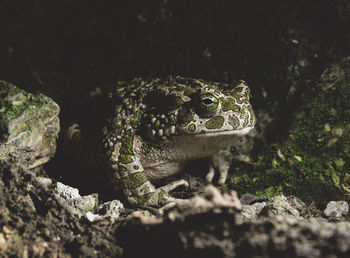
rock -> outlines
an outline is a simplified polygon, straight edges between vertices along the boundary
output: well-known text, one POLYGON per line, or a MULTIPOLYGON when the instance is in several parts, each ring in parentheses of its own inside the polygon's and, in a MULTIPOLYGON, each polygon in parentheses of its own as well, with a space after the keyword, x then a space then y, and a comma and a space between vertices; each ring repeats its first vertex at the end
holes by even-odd
POLYGON ((113 224, 120 216, 121 211, 124 210, 124 207, 122 203, 118 200, 113 200, 102 204, 98 206, 98 214, 102 216, 101 217, 109 219, 113 224))
POLYGON ((59 182, 57 182, 55 190, 58 196, 58 199, 62 201, 66 206, 71 206, 70 209, 72 213, 77 215, 80 217, 84 216, 91 222, 98 220, 106 219, 113 223, 120 217, 121 212, 124 208, 123 204, 118 200, 114 200, 98 205, 99 203, 98 195, 96 193, 84 196, 81 196, 78 189, 65 185, 59 182))
POLYGON ((93 222, 98 218, 100 218, 100 216, 89 211, 88 210, 85 215, 87 219, 91 222, 93 222))
POLYGON ((343 217, 347 215, 349 211, 349 206, 347 202, 345 201, 332 201, 328 203, 326 208, 324 211, 324 215, 330 218, 339 218, 343 217))
POLYGON ((260 203, 255 203, 251 205, 243 205, 243 207, 242 214, 244 218, 249 220, 251 219, 255 219, 261 214, 263 210, 266 206, 267 205, 266 202, 262 202, 260 203))
POLYGON ((232 208, 238 210, 242 210, 242 206, 235 191, 229 192, 231 193, 221 194, 217 188, 211 185, 209 185, 204 188, 204 192, 195 196, 185 203, 184 204, 180 203, 168 211, 167 215, 170 219, 174 220, 176 218, 186 216, 191 214, 195 214, 207 212, 208 210, 217 209, 218 211, 221 209, 227 209, 232 208))
POLYGON ((281 215, 290 215, 294 217, 299 218, 299 211, 291 205, 288 199, 288 198, 283 195, 279 195, 279 196, 274 197, 269 204, 269 211, 270 209, 273 213, 281 215))
MULTIPOLYGON (((350 252, 350 222, 330 222, 317 218, 305 219, 297 216, 296 210, 292 209, 291 204, 287 201, 291 198, 280 196, 273 201, 278 214, 271 212, 265 213, 255 219, 247 220, 243 218, 240 210, 226 207, 219 208, 214 205, 204 210, 193 207, 193 212, 180 213, 176 216, 166 216, 161 220, 150 218, 146 219, 145 216, 135 217, 118 228, 117 234, 124 249, 124 255, 128 257, 151 256, 159 257, 167 253, 167 257, 347 257, 350 252), (139 243, 135 249, 134 242, 139 243)), ((172 209, 177 210, 178 206, 172 209)))
POLYGON ((16 163, 26 168, 34 168, 47 162, 54 154, 56 150, 56 141, 60 127, 58 115, 60 110, 59 106, 50 98, 40 93, 36 94, 28 93, 5 81, 0 81, 0 160, 16 163))
POLYGON ((253 204, 257 202, 263 202, 267 200, 265 197, 259 197, 249 193, 246 193, 245 195, 244 193, 240 199, 240 203, 241 201, 242 205, 249 205, 253 204))
POLYGON ((98 196, 97 194, 93 194, 85 196, 81 196, 78 189, 65 185, 59 182, 57 182, 55 190, 59 197, 64 200, 65 203, 73 207, 79 212, 84 213, 84 214, 89 211, 91 211, 97 206, 98 202, 98 196))

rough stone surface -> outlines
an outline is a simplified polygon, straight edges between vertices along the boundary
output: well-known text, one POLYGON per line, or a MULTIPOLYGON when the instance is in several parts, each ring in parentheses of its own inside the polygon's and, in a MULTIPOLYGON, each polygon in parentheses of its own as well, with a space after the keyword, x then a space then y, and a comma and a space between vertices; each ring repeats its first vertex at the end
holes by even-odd
POLYGON ((58 195, 63 199, 65 203, 72 206, 76 209, 84 213, 89 211, 91 212, 97 205, 99 201, 98 199, 98 195, 97 194, 93 194, 85 196, 81 196, 78 189, 65 185, 59 182, 57 182, 56 187, 55 189, 58 195))
POLYGON ((41 94, 36 94, 28 93, 5 81, 0 81, 0 160, 4 160, 12 162, 17 162, 24 167, 29 168, 34 168, 47 162, 54 154, 56 150, 56 141, 60 127, 58 115, 60 110, 59 106, 51 99, 41 94))
POLYGON ((349 211, 349 206, 347 202, 345 201, 332 201, 328 203, 326 208, 324 211, 324 215, 331 218, 340 218, 345 216, 348 215, 349 211))
POLYGON ((243 208, 242 213, 243 217, 249 220, 257 218, 261 213, 266 206, 266 202, 263 202, 259 203, 255 203, 251 205, 243 205, 243 208))
POLYGON ((124 209, 124 205, 118 200, 111 200, 113 201, 106 202, 98 206, 97 211, 100 216, 101 217, 109 219, 112 223, 117 222, 115 221, 120 220, 120 216, 122 212, 124 209))

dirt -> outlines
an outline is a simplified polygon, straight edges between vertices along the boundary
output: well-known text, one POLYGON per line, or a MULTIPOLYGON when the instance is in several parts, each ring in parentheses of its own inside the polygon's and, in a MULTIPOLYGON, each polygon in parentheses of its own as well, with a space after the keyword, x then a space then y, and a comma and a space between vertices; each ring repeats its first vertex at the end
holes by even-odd
POLYGON ((57 200, 53 190, 45 187, 36 180, 36 176, 26 170, 1 164, 0 197, 0 253, 6 257, 14 256, 31 257, 74 257, 78 256, 87 257, 96 257, 107 256, 114 257, 122 255, 122 248, 116 243, 115 231, 118 226, 107 221, 91 224, 86 218, 79 219, 77 215, 72 214, 64 205, 57 200))

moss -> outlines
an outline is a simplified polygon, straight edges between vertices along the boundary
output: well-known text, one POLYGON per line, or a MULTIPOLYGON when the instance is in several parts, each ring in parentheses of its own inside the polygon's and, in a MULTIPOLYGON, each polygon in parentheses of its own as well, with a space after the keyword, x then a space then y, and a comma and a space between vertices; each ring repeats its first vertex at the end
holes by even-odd
MULTIPOLYGON (((327 87, 326 83, 331 83, 330 79, 324 78, 319 84, 307 90, 303 96, 302 103, 296 110, 293 116, 293 120, 285 138, 281 141, 273 144, 261 144, 256 150, 257 156, 249 167, 235 167, 237 177, 231 177, 225 188, 237 190, 241 194, 248 192, 261 196, 272 197, 281 193, 294 195, 309 203, 313 201, 322 208, 331 200, 350 200, 350 191, 345 190, 349 185, 345 178, 348 178, 350 163, 350 90, 348 78, 337 79, 337 83, 331 87, 327 87)), ((346 71, 343 76, 350 73, 350 65, 347 61, 343 66, 346 71)))

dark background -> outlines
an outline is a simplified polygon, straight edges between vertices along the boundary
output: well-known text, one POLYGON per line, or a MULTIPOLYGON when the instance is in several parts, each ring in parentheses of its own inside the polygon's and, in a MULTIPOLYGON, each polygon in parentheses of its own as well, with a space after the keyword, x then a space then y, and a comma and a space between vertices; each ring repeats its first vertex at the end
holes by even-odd
POLYGON ((90 93, 97 87, 102 88, 118 80, 128 80, 136 76, 150 77, 172 75, 181 75, 225 82, 229 82, 235 79, 243 79, 247 81, 252 91, 254 110, 267 112, 275 121, 269 134, 275 136, 285 129, 281 129, 282 124, 288 125, 288 118, 298 104, 299 97, 324 68, 330 64, 349 54, 350 42, 350 3, 346 0, 306 0, 302 1, 260 0, 255 1, 241 0, 232 1, 205 0, 197 1, 163 0, 139 1, 25 0, 27 1, 1 0, 0 5, 0 78, 29 91, 39 91, 53 98, 61 107, 61 123, 63 128, 73 121, 84 119, 92 123, 89 112, 83 109, 90 93))
POLYGON ((284 82, 288 76, 288 68, 303 59, 316 65, 324 65, 345 53, 349 48, 349 14, 350 4, 345 1, 323 0, 289 1, 268 0, 264 1, 140 1, 77 1, 31 0, 23 1, 1 0, 0 8, 0 78, 31 90, 39 90, 55 98, 60 104, 86 92, 104 84, 139 76, 149 77, 176 74, 220 81, 229 81, 233 79, 242 78, 248 81, 255 92, 262 88, 270 89, 271 98, 283 98, 289 89, 284 82))

